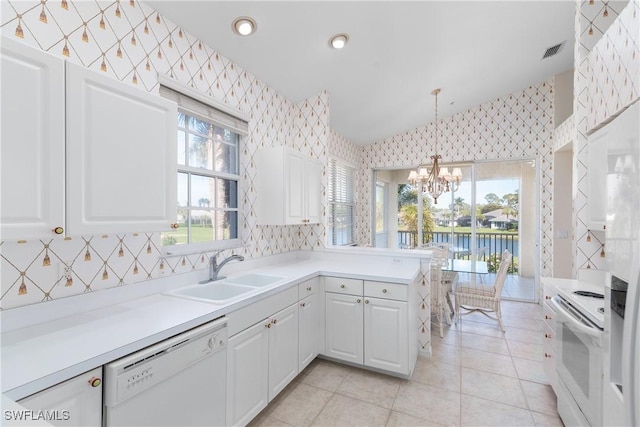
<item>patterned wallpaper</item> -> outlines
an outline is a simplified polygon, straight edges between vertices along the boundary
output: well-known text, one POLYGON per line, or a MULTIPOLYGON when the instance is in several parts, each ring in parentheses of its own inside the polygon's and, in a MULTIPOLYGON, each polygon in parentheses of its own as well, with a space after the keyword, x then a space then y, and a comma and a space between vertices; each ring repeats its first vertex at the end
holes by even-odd
POLYGON ((640 3, 636 1, 623 10, 620 15, 594 47, 588 57, 587 67, 589 104, 586 125, 589 130, 596 128, 601 125, 607 120, 617 115, 627 106, 637 100, 640 96, 640 3))
MULTIPOLYGON (((491 159, 506 159, 532 157, 538 159, 540 170, 540 180, 537 185, 540 191, 541 245, 541 275, 550 275, 552 266, 552 196, 551 191, 554 118, 553 91, 553 80, 548 80, 515 93, 509 94, 439 121, 439 153, 443 158, 443 163, 491 159)), ((435 126, 433 122, 422 127, 411 130, 362 148, 358 176, 357 224, 356 228, 358 244, 368 244, 370 239, 369 229, 372 169, 383 168, 415 167, 418 162, 425 161, 434 153, 435 126)))
POLYGON ((559 149, 572 142, 576 140, 577 136, 577 131, 575 121, 573 115, 572 115, 554 129, 554 151, 559 149))
MULTIPOLYGON (((361 166, 357 178, 357 239, 360 244, 369 243, 370 168, 414 166, 417 159, 426 159, 433 151, 433 123, 359 149, 329 128, 329 96, 326 91, 296 105, 243 69, 139 1, 51 0, 8 0, 0 2, 0 28, 1 34, 114 78, 139 89, 158 93, 157 73, 164 74, 250 115, 250 135, 243 143, 241 160, 243 212, 242 235, 247 245, 237 251, 250 258, 300 249, 312 250, 323 246, 326 224, 297 226, 257 226, 255 215, 255 168, 253 156, 259 147, 289 145, 317 158, 325 164, 329 153, 361 166)), ((101 235, 82 238, 0 242, 1 281, 0 308, 5 309, 110 287, 131 284, 162 276, 206 268, 206 253, 174 258, 161 258, 158 234, 101 235), (68 277, 61 275, 57 264, 69 265, 68 277)), ((586 231, 586 130, 604 121, 638 95, 638 1, 622 13, 629 1, 577 0, 576 13, 575 86, 574 119, 579 132, 575 155, 577 196, 575 204, 577 252, 575 267, 605 268, 604 260, 600 257, 602 236, 586 231), (588 106, 592 96, 597 98, 593 111, 588 106)), ((553 82, 547 81, 441 120, 441 152, 445 161, 536 156, 540 162, 542 274, 551 274, 551 221, 550 162, 553 145, 553 82)), ((326 169, 322 184, 326 189, 326 169)))
MULTIPOLYGON (((242 199, 243 203, 242 234, 245 245, 236 251, 250 258, 302 249, 314 249, 324 245, 325 224, 297 226, 257 226, 254 207, 256 202, 254 153, 261 147, 289 145, 326 163, 329 129, 328 125, 329 109, 328 95, 325 91, 296 105, 246 71, 242 69, 187 32, 139 1, 50 0, 34 1, 1 1, 0 27, 2 36, 14 39, 114 78, 139 89, 158 93, 157 73, 168 75, 185 84, 250 115, 249 134, 241 147, 242 199)), ((0 307, 6 309, 115 286, 121 286, 163 276, 207 268, 207 253, 171 258, 161 258, 159 234, 137 234, 106 235, 67 239, 59 238, 25 241, 0 241, 1 280, 0 307), (69 265, 68 274, 64 275, 60 264, 69 265)), ((323 185, 326 186, 326 173, 323 169, 323 185)))
POLYGON ((638 1, 605 1, 577 0, 575 25, 576 43, 574 54, 574 118, 577 131, 577 138, 574 145, 574 163, 575 189, 574 210, 575 224, 574 233, 576 252, 574 259, 574 270, 585 268, 606 269, 606 245, 604 231, 588 231, 588 169, 587 132, 590 128, 589 122, 594 123, 603 121, 619 103, 626 103, 621 97, 626 98, 631 90, 638 90, 637 79, 629 78, 638 72, 637 54, 639 32, 638 31, 638 1), (629 52, 629 46, 625 47, 626 42, 635 47, 635 67, 624 71, 623 66, 633 65, 628 56, 634 57, 633 51, 629 52), (601 96, 612 100, 613 106, 598 101, 601 96), (600 84, 599 90, 599 95, 594 89, 600 84), (596 96, 595 103, 590 96, 596 96), (595 59, 604 54, 603 59, 595 59), (597 62, 599 66, 592 66, 597 62))
POLYGON ((331 155, 353 165, 357 165, 359 161, 359 150, 357 146, 353 144, 347 139, 332 129, 330 132, 328 144, 330 156, 331 155))

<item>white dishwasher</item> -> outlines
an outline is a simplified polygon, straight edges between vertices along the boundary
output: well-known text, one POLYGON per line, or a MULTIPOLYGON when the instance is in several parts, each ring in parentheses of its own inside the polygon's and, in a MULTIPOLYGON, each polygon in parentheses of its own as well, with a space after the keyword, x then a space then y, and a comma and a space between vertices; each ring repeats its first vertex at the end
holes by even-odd
POLYGON ((221 318, 195 328, 105 365, 104 376, 104 426, 221 426, 225 425, 227 318, 221 318))

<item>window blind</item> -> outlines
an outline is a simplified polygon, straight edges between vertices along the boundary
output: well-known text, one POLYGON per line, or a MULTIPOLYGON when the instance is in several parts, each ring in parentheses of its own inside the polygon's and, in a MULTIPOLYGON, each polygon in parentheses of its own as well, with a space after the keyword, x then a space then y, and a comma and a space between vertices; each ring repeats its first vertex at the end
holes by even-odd
POLYGON ((349 245, 354 244, 354 169, 334 159, 330 159, 328 167, 329 176, 328 183, 328 194, 329 210, 328 215, 329 243, 333 245, 349 245))
POLYGON ((199 118, 211 122, 215 125, 229 130, 244 136, 248 135, 248 123, 242 119, 238 118, 204 103, 189 96, 174 90, 161 84, 159 93, 163 97, 176 102, 178 106, 186 112, 199 118))

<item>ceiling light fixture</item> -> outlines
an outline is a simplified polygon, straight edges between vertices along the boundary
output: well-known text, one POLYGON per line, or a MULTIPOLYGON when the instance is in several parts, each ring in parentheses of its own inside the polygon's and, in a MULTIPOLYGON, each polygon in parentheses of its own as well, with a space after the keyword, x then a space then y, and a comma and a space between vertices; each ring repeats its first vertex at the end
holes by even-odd
POLYGON ((349 39, 349 38, 348 34, 344 33, 340 33, 342 34, 337 34, 330 38, 329 43, 330 46, 335 49, 342 49, 347 43, 349 39))
POLYGON ((243 16, 235 19, 232 24, 232 30, 237 34, 243 36, 247 36, 253 34, 257 29, 257 25, 255 21, 249 17, 243 16))
POLYGON ((433 160, 433 165, 430 173, 426 165, 419 166, 417 171, 415 170, 411 171, 407 179, 413 187, 421 186, 419 190, 426 194, 428 192, 434 200, 434 204, 437 204, 437 200, 443 192, 451 191, 456 192, 462 179, 462 173, 460 167, 454 167, 451 174, 447 167, 440 168, 439 163, 441 157, 438 153, 438 106, 437 97, 441 90, 437 88, 430 93, 435 96, 435 154, 429 157, 433 160))

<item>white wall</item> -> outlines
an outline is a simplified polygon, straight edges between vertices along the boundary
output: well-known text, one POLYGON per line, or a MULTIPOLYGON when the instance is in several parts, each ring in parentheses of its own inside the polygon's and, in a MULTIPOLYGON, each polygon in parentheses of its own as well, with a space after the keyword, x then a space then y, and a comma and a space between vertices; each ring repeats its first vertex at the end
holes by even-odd
POLYGON ((570 117, 573 113, 574 81, 574 73, 573 69, 568 71, 555 75, 554 114, 554 122, 556 127, 570 117))
POLYGON ((553 204, 554 208, 553 225, 554 234, 553 239, 553 276, 561 278, 573 278, 573 272, 572 264, 573 256, 573 244, 572 240, 573 232, 572 216, 573 208, 572 186, 573 166, 573 152, 570 145, 567 149, 554 152, 554 170, 553 191, 554 195, 553 204))

